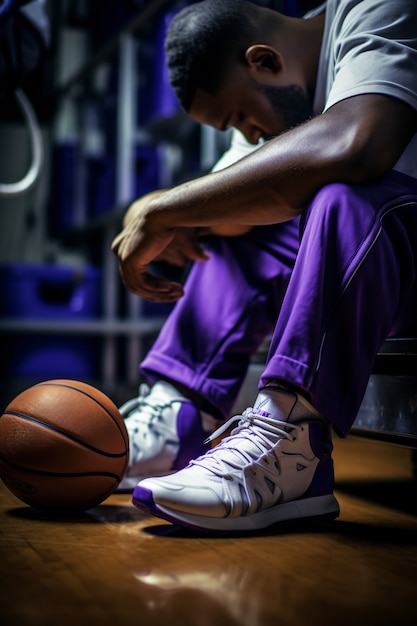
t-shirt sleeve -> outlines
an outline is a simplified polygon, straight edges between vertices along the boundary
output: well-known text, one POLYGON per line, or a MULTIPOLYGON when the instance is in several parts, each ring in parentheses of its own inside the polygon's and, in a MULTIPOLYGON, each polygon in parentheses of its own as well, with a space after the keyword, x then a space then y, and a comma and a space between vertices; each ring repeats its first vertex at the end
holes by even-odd
POLYGON ((334 55, 332 66, 332 76, 328 76, 330 88, 325 106, 325 110, 342 100, 357 95, 368 93, 377 93, 397 97, 417 109, 417 0, 397 0, 390 2, 382 2, 378 0, 364 0, 358 3, 345 3, 346 14, 337 16, 341 26, 335 37, 332 50, 334 55))

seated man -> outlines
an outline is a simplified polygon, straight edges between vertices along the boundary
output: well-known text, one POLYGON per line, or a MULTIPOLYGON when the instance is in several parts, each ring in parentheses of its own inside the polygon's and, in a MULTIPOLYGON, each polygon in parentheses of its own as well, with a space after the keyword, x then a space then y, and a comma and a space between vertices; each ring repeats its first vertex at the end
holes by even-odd
POLYGON ((346 437, 362 401, 376 353, 387 336, 407 331, 415 320, 417 308, 416 255, 417 248, 416 137, 416 6, 414 0, 332 0, 302 20, 242 1, 207 0, 184 9, 172 21, 167 36, 166 49, 171 81, 181 104, 194 120, 222 129, 236 127, 253 146, 264 141, 253 153, 208 175, 134 203, 113 245, 127 289, 152 301, 178 302, 140 369, 153 386, 123 407, 131 444, 130 477, 141 482, 134 488, 133 503, 156 515, 193 528, 220 531, 259 529, 285 520, 337 516, 340 510, 334 495, 331 430, 346 437), (254 351, 269 333, 273 339, 253 407, 227 422, 254 351), (148 265, 159 257, 180 263, 195 260, 184 286, 150 274, 148 265), (210 437, 220 436, 234 421, 236 428, 213 449, 204 439, 220 420, 224 425, 210 437), (204 249, 198 237, 204 233, 204 249))

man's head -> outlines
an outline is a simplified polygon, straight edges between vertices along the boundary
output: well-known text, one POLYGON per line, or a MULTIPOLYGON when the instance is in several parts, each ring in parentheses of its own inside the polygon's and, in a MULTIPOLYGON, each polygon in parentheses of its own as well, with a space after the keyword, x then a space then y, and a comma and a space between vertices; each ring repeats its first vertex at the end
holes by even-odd
POLYGON ((268 138, 311 117, 311 105, 303 75, 293 60, 291 40, 288 31, 297 20, 290 20, 281 14, 242 0, 206 0, 191 5, 179 13, 169 25, 165 47, 171 83, 183 108, 196 120, 223 129, 233 126, 241 130, 252 143, 257 143, 260 137, 268 138))

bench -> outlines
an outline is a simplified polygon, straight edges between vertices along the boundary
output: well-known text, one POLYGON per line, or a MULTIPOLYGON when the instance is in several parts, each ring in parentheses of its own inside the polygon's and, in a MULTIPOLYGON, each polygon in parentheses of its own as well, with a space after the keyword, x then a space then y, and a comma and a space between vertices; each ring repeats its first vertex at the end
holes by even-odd
POLYGON ((352 429, 352 434, 360 435, 406 445, 417 449, 417 338, 399 338, 387 339, 376 357, 371 377, 359 412, 352 429))

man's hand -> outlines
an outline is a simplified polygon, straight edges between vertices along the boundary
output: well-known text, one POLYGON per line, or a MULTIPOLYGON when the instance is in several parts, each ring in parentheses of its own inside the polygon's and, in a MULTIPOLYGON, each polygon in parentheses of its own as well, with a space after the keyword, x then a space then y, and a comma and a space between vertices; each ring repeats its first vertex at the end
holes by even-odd
POLYGON ((140 226, 135 229, 135 225, 132 221, 114 240, 111 248, 119 260, 119 269, 124 284, 129 291, 150 301, 163 302, 174 302, 183 295, 182 285, 151 275, 146 268, 165 248, 174 236, 173 232, 165 233, 165 236, 150 236, 141 231, 140 226))
POLYGON ((181 266, 190 261, 205 261, 209 258, 199 245, 195 229, 178 229, 164 230, 158 227, 158 220, 153 220, 153 227, 149 228, 147 217, 149 211, 148 206, 151 199, 147 197, 134 203, 128 212, 124 222, 125 226, 112 243, 112 250, 119 259, 119 267, 123 282, 128 290, 148 300, 160 302, 173 302, 179 299, 183 294, 182 285, 151 275, 146 267, 154 260, 164 260, 181 266))
POLYGON ((179 228, 175 230, 174 237, 171 242, 155 260, 160 261, 164 261, 173 265, 184 267, 189 263, 195 261, 206 261, 209 257, 203 250, 198 234, 198 230, 193 228, 179 228))

